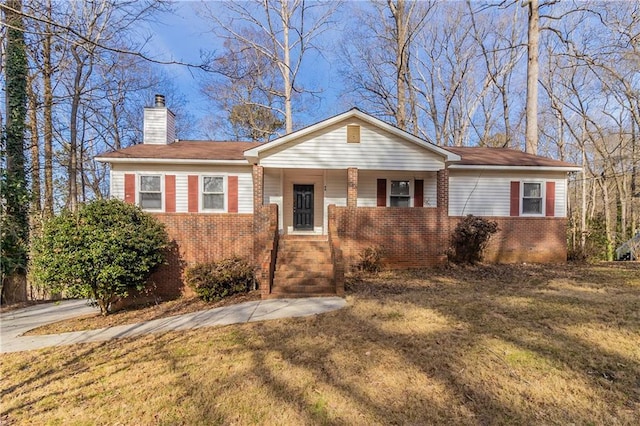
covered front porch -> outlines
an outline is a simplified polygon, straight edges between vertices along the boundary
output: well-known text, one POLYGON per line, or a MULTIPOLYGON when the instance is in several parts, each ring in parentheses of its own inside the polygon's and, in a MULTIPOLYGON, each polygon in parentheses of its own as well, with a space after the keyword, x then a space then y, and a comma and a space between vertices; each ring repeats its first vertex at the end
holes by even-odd
POLYGON ((259 201, 263 205, 278 204, 278 227, 280 235, 328 235, 329 206, 350 207, 438 207, 438 194, 437 171, 396 171, 359 169, 355 167, 344 169, 318 169, 274 168, 255 166, 254 172, 256 184, 261 186, 256 188, 261 195, 259 201))

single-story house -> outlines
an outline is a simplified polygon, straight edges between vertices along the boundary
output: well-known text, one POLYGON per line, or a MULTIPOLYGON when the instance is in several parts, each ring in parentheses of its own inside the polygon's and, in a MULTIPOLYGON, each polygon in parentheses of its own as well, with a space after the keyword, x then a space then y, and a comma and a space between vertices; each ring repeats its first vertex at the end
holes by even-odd
POLYGON ((174 114, 165 106, 163 96, 156 96, 156 106, 144 108, 144 143, 101 155, 96 159, 110 164, 110 196, 139 205, 162 221, 175 245, 168 265, 153 278, 160 292, 172 293, 180 289, 184 265, 241 255, 255 262, 263 298, 315 294, 343 294, 343 273, 357 263, 364 248, 380 248, 385 268, 426 267, 444 263, 451 233, 458 221, 469 213, 499 222, 499 232, 493 236, 484 258, 491 262, 553 262, 566 261, 567 174, 581 169, 572 164, 510 149, 471 147, 440 147, 354 108, 267 143, 195 141, 175 140, 174 114))

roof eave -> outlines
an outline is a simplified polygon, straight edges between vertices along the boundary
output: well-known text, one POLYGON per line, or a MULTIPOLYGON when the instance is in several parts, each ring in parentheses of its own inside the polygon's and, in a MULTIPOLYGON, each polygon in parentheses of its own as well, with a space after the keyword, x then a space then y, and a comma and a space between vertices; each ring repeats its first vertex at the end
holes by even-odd
POLYGON ((130 158, 97 157, 93 158, 98 162, 120 164, 142 163, 149 164, 165 164, 169 163, 173 164, 192 165, 251 165, 245 160, 223 160, 201 159, 186 159, 164 158, 130 158))
POLYGON ((245 156, 247 160, 255 164, 259 161, 260 154, 266 151, 270 150, 294 140, 335 124, 343 120, 354 117, 373 125, 381 128, 395 135, 408 140, 424 148, 432 151, 444 157, 445 161, 461 161, 460 156, 436 145, 425 141, 409 133, 361 111, 355 108, 300 130, 284 136, 266 144, 245 151, 245 156))
POLYGON ((520 165, 516 166, 496 165, 473 165, 453 164, 448 167, 450 169, 475 170, 507 170, 530 171, 546 171, 569 172, 581 172, 583 169, 577 166, 530 166, 520 165))

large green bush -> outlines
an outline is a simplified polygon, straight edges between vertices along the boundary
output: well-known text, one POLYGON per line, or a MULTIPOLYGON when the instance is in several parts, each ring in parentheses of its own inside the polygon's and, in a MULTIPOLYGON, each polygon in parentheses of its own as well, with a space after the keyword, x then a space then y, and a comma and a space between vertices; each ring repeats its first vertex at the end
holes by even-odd
POLYGON ((233 294, 251 291, 255 283, 254 268, 250 263, 243 259, 235 257, 217 262, 198 264, 189 268, 185 272, 185 279, 187 284, 205 301, 216 301, 233 294))
POLYGON ((41 236, 35 239, 31 269, 31 275, 35 282, 47 289, 73 297, 84 297, 94 299, 104 315, 108 314, 113 303, 121 297, 126 297, 131 289, 142 290, 150 274, 164 259, 164 250, 168 244, 168 238, 163 225, 154 218, 137 207, 118 200, 100 200, 81 206, 77 213, 65 211, 45 223, 41 236))
POLYGON ((451 237, 451 247, 448 255, 450 260, 456 263, 468 263, 473 264, 482 260, 484 250, 491 236, 498 231, 498 222, 486 220, 484 218, 468 215, 458 223, 451 237))

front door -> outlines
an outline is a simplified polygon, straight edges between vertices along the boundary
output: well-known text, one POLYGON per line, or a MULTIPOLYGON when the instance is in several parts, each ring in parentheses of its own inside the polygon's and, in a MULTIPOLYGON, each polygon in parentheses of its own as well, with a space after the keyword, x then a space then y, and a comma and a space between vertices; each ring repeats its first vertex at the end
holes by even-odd
POLYGON ((293 196, 294 194, 293 212, 294 230, 314 230, 314 185, 302 185, 294 184, 293 196))

